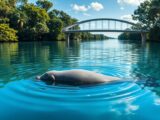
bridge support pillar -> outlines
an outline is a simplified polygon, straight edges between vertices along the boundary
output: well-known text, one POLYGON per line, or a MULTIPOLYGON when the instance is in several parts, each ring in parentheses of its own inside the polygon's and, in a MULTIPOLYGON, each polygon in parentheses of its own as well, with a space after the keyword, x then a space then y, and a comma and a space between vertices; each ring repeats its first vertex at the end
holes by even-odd
POLYGON ((71 44, 70 43, 70 33, 66 33, 65 37, 66 35, 67 45, 71 44))
POLYGON ((142 42, 145 42, 147 39, 147 34, 145 33, 141 33, 141 38, 142 42))

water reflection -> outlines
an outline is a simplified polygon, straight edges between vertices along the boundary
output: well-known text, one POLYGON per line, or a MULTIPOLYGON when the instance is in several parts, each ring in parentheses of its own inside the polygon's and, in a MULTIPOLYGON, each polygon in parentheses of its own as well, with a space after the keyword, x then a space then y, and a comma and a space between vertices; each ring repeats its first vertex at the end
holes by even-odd
POLYGON ((76 64, 77 63, 72 63, 72 61, 76 61, 78 58, 79 54, 78 43, 75 41, 74 43, 73 41, 69 48, 66 47, 66 42, 44 42, 40 43, 36 42, 16 43, 1 43, 0 46, 0 73, 1 83, 5 84, 10 81, 23 79, 32 77, 32 76, 43 73, 44 71, 48 71, 49 69, 56 68, 58 69, 66 67, 75 66, 76 64), (71 50, 74 48, 71 46, 76 46, 76 50, 71 50), (72 59, 69 58, 72 57, 72 59))
POLYGON ((158 89, 160 85, 160 60, 159 53, 158 49, 160 49, 160 43, 147 43, 143 44, 139 41, 134 41, 102 40, 93 41, 89 41, 70 41, 69 45, 67 45, 67 42, 60 41, 58 42, 43 42, 39 43, 37 42, 15 43, 1 43, 0 46, 0 82, 0 86, 4 87, 3 86, 10 81, 26 79, 32 78, 37 75, 53 69, 59 70, 80 68, 83 69, 91 70, 105 74, 139 81, 139 83, 145 85, 143 86, 148 86, 153 87, 155 91, 159 94, 159 90, 158 89))

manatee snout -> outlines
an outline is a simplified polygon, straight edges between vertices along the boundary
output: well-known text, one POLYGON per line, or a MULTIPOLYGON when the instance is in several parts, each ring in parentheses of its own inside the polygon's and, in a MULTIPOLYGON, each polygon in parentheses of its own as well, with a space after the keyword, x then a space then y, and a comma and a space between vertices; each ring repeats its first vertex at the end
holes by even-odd
POLYGON ((35 78, 36 80, 40 80, 41 78, 41 76, 36 76, 35 78))
POLYGON ((55 78, 54 75, 51 75, 47 73, 44 74, 40 76, 36 76, 36 80, 40 80, 44 82, 49 85, 53 84, 55 82, 55 78))

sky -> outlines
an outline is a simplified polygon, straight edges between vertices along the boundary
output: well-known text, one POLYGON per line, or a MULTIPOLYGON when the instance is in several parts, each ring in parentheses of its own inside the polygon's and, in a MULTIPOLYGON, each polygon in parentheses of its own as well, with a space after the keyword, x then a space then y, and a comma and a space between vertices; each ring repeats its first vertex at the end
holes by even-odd
MULTIPOLYGON (((146 1, 144 0, 48 0, 52 2, 53 2, 54 6, 52 7, 59 10, 62 10, 67 13, 71 16, 79 20, 80 21, 95 18, 112 18, 121 19, 134 22, 133 21, 131 15, 133 14, 134 10, 136 10, 138 6, 140 3, 146 1)), ((31 2, 35 3, 36 0, 29 0, 29 2, 31 2)))

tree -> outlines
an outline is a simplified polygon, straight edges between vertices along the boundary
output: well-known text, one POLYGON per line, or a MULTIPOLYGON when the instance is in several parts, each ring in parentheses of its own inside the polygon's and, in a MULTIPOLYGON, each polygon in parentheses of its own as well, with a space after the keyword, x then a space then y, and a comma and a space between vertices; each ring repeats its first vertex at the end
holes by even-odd
POLYGON ((48 28, 46 24, 50 19, 47 12, 43 9, 38 7, 33 4, 27 4, 25 5, 20 7, 19 10, 21 11, 19 15, 20 15, 18 20, 19 26, 21 28, 23 28, 23 29, 20 34, 20 38, 23 40, 28 40, 26 39, 35 40, 41 40, 44 34, 48 32, 49 32, 48 28), (23 27, 24 23, 25 23, 24 29, 23 27), (27 39, 26 38, 26 36, 28 36, 27 39))
POLYGON ((17 0, 8 0, 8 4, 12 7, 16 7, 17 0))
POLYGON ((9 27, 9 25, 5 24, 0 24, 0 41, 4 42, 5 41, 18 41, 18 37, 16 35, 17 31, 9 27))
POLYGON ((149 33, 150 39, 159 40, 160 38, 159 31, 160 33, 160 0, 148 0, 143 3, 141 3, 137 10, 135 10, 133 17, 133 19, 138 21, 138 23, 141 27, 143 29, 148 30, 151 32, 149 33))
POLYGON ((47 23, 49 20, 50 19, 47 12, 45 10, 38 7, 33 4, 28 4, 23 6, 19 9, 25 12, 28 17, 28 21, 27 25, 31 27, 35 27, 33 26, 37 25, 37 23, 47 23))
POLYGON ((27 4, 28 0, 6 0, 10 6, 16 8, 16 5, 19 4, 27 4))
POLYGON ((52 19, 57 18, 62 20, 63 24, 64 28, 65 27, 69 25, 71 25, 77 22, 77 19, 72 18, 67 14, 65 12, 54 9, 55 10, 50 11, 49 14, 50 18, 52 19))
POLYGON ((10 26, 17 30, 22 31, 23 30, 25 25, 26 25, 28 21, 28 17, 25 12, 18 9, 14 10, 9 16, 10 22, 10 26))
POLYGON ((123 33, 119 35, 118 38, 120 40, 141 40, 141 34, 139 33, 123 33))
POLYGON ((60 40, 64 38, 64 34, 62 32, 63 27, 63 23, 60 19, 54 18, 56 19, 51 19, 48 23, 49 31, 50 29, 49 35, 49 39, 51 39, 60 40))
POLYGON ((38 7, 40 7, 46 10, 47 11, 51 8, 53 7, 53 3, 47 0, 38 0, 36 3, 38 7))
POLYGON ((10 13, 12 9, 9 5, 7 1, 3 0, 0 0, 0 19, 5 18, 7 18, 8 14, 10 13))
POLYGON ((138 24, 141 25, 141 28, 146 29, 150 29, 153 25, 153 20, 150 20, 153 18, 150 17, 151 9, 151 2, 147 0, 148 1, 146 1, 143 3, 141 3, 137 10, 134 11, 134 15, 132 15, 134 20, 136 20, 140 23, 138 24))
POLYGON ((24 12, 20 12, 18 13, 18 17, 17 21, 19 30, 22 30, 24 26, 25 22, 26 24, 28 20, 28 18, 24 12))
POLYGON ((9 23, 9 19, 7 18, 0 18, 0 24, 4 24, 9 23))
POLYGON ((159 27, 160 29, 160 0, 153 0, 152 2, 152 6, 151 13, 153 18, 154 16, 155 22, 154 23, 154 27, 159 27))
MULTIPOLYGON (((64 38, 64 33, 62 33, 62 29, 67 26, 75 23, 77 20, 73 18, 64 12, 63 11, 55 10, 50 11, 50 9, 53 5, 53 3, 48 0, 37 0, 36 5, 32 3, 28 3, 28 0, 0 0, 0 24, 4 25, 3 26, 7 24, 13 31, 13 29, 17 30, 17 35, 20 41, 25 40, 32 40, 30 41, 37 40, 43 40, 47 38, 47 40, 50 40, 52 38, 55 40, 63 40, 64 38)), ((71 38, 76 39, 74 38, 79 38, 80 33, 78 33, 70 35, 71 38)), ((6 38, 6 41, 8 41, 8 38, 6 38)), ((7 27, 4 28, 8 29, 7 27)))
MULTIPOLYGON (((49 14, 50 18, 53 19, 60 19, 61 20, 63 24, 63 28, 67 26, 71 25, 77 22, 77 19, 73 18, 67 14, 65 12, 54 9, 55 10, 50 11, 49 14)), ((75 39, 80 39, 80 33, 73 33, 75 34, 70 34, 70 38, 74 40, 75 39)), ((64 39, 64 34, 60 35, 63 36, 64 39)))
POLYGON ((37 35, 38 40, 42 40, 43 35, 44 35, 49 32, 49 29, 46 24, 41 23, 37 23, 37 25, 33 28, 35 31, 34 30, 35 34, 36 35, 37 35))

